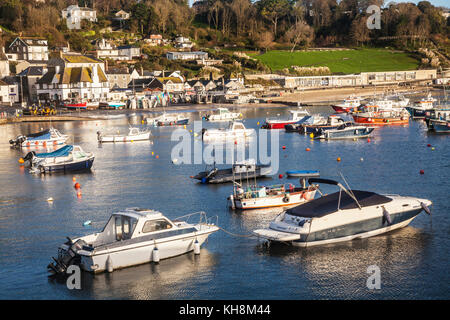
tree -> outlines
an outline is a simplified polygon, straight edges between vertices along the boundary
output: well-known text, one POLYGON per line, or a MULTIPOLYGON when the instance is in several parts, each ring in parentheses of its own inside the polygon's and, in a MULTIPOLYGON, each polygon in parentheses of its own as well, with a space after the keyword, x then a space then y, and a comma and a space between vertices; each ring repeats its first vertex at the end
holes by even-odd
POLYGON ((251 4, 249 0, 232 0, 230 7, 234 14, 235 14, 236 22, 236 36, 239 36, 244 26, 245 22, 247 19, 247 15, 251 4))
POLYGON ((358 45, 362 44, 370 40, 369 34, 369 30, 366 25, 367 18, 365 17, 357 17, 352 23, 350 31, 350 34, 352 38, 357 44, 358 45))
POLYGON ((258 34, 256 41, 256 43, 258 46, 259 47, 265 49, 266 53, 269 47, 270 48, 272 46, 274 39, 273 33, 269 31, 263 31, 262 33, 258 34))
POLYGON ((277 34, 277 28, 279 20, 284 17, 288 14, 291 8, 291 3, 287 0, 262 0, 257 4, 259 4, 260 14, 265 18, 270 21, 273 25, 273 34, 276 38, 277 34))
POLYGON ((146 26, 149 13, 149 11, 147 7, 144 3, 140 2, 141 3, 136 3, 132 8, 131 13, 132 19, 135 19, 138 23, 139 29, 142 34, 144 33, 143 30, 145 24, 146 26))
POLYGON ((159 19, 158 19, 161 32, 164 34, 166 31, 167 24, 169 23, 169 18, 170 14, 173 9, 174 6, 171 0, 155 0, 152 6, 159 19))
POLYGON ((314 37, 314 33, 313 29, 305 22, 303 21, 299 21, 292 26, 290 28, 286 33, 286 37, 288 41, 292 44, 291 52, 293 52, 294 51, 296 46, 300 44, 301 42, 305 42, 305 45, 309 45, 309 43, 313 41, 314 37))

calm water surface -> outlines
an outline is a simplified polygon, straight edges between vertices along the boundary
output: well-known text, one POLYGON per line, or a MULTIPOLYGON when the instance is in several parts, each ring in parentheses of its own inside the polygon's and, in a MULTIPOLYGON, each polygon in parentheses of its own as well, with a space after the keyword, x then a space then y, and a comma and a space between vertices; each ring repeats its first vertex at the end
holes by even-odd
MULTIPOLYGON (((341 171, 354 189, 415 196, 433 200, 432 218, 422 213, 406 228, 376 237, 332 245, 304 249, 282 245, 263 248, 255 238, 235 237, 221 231, 212 235, 197 257, 191 253, 154 264, 143 265, 94 276, 83 273, 81 290, 67 290, 66 285, 48 280, 46 266, 57 253, 57 247, 69 236, 73 237, 100 231, 112 212, 136 206, 158 209, 170 218, 201 210, 212 216, 217 215, 221 227, 235 234, 248 235, 254 229, 264 227, 276 216, 276 212, 233 212, 228 209, 226 198, 232 192, 231 184, 212 186, 199 184, 188 177, 204 169, 204 165, 175 165, 171 163, 171 149, 176 143, 169 139, 174 128, 152 128, 152 142, 97 145, 96 130, 106 129, 126 131, 128 124, 140 125, 144 115, 136 112, 107 120, 52 124, 56 128, 73 137, 68 141, 96 154, 92 172, 75 175, 82 188, 82 198, 77 198, 71 175, 33 175, 19 166, 17 160, 24 152, 10 149, 8 140, 20 133, 32 133, 48 127, 48 123, 29 123, 0 126, 0 299, 391 299, 449 299, 449 256, 450 136, 428 134, 423 121, 416 121, 405 127, 378 128, 370 141, 314 141, 298 134, 280 133, 280 167, 277 174, 261 184, 279 183, 278 173, 298 169, 320 170, 322 178, 338 179, 341 171), (381 290, 366 289, 367 269, 372 264, 381 268, 381 290), (93 220, 92 227, 82 227, 85 220, 93 220), (45 200, 50 197, 55 198, 52 204, 45 200), (435 151, 426 145, 434 145, 435 151), (418 174, 423 168, 425 175, 418 174)), ((268 116, 287 113, 287 108, 244 109, 245 126, 254 128, 268 116)), ((321 186, 326 193, 335 191, 332 186, 321 186)), ((197 112, 190 112, 191 120, 201 118, 197 112)), ((292 178, 283 182, 297 183, 292 178)), ((214 127, 223 125, 207 124, 214 127)))

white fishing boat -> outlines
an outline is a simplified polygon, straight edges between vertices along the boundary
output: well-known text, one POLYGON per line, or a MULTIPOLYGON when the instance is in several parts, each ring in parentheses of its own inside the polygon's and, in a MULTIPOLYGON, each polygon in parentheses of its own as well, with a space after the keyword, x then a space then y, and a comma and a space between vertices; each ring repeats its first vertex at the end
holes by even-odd
POLYGON ((150 130, 140 130, 139 128, 131 127, 126 135, 122 135, 119 131, 117 134, 113 134, 103 135, 101 131, 97 131, 97 138, 100 143, 111 142, 131 142, 138 141, 149 140, 151 134, 150 130))
POLYGON ((332 105, 332 107, 335 111, 337 113, 348 113, 352 112, 358 108, 361 104, 361 98, 353 96, 348 97, 350 98, 345 99, 343 103, 332 105))
POLYGON ((243 115, 241 113, 231 112, 226 108, 220 108, 222 107, 218 108, 217 109, 218 113, 209 114, 204 117, 208 121, 214 122, 219 121, 231 121, 237 119, 243 115))
POLYGON ((293 124, 305 120, 309 115, 308 111, 304 109, 300 108, 293 110, 289 110, 290 116, 286 119, 281 119, 277 118, 273 119, 266 119, 264 124, 263 124, 262 128, 267 129, 284 129, 286 125, 293 124))
POLYGON ((15 138, 9 141, 12 147, 44 147, 53 145, 57 145, 64 144, 68 140, 69 136, 61 134, 57 129, 53 128, 48 129, 37 133, 26 135, 20 135, 15 138))
POLYGON ((285 207, 298 205, 310 200, 314 199, 317 188, 316 186, 302 187, 297 187, 292 184, 284 185, 284 184, 268 186, 260 186, 256 185, 245 187, 243 187, 241 183, 234 182, 233 194, 228 197, 231 209, 239 209, 243 210, 252 209, 257 209, 277 207, 285 207))
POLYGON ((242 139, 249 138, 256 135, 256 131, 253 129, 246 129, 243 123, 234 121, 230 123, 228 128, 211 129, 207 129, 203 128, 202 131, 202 137, 204 141, 225 140, 237 140, 242 139))
POLYGON ((31 159, 31 166, 30 173, 42 173, 65 172, 75 171, 90 170, 93 164, 95 158, 93 153, 83 151, 83 149, 79 146, 74 145, 63 152, 54 156, 39 156, 31 159))
POLYGON ((196 254, 200 254, 200 247, 211 234, 219 230, 217 223, 217 217, 207 218, 204 212, 194 213, 171 220, 158 211, 136 208, 130 208, 112 215, 102 231, 78 238, 70 239, 59 247, 57 259, 53 257, 54 263, 48 264, 48 270, 53 275, 64 274, 69 265, 79 265, 83 270, 94 273, 98 273, 106 271, 111 272, 116 269, 128 267, 151 262, 157 263, 162 259, 173 257, 192 251, 196 254), (194 216, 200 217, 197 223, 190 223, 194 216))
POLYGON ((254 234, 271 242, 282 242, 304 247, 345 241, 374 236, 407 226, 422 210, 430 214, 429 208, 432 204, 431 200, 395 195, 382 195, 372 192, 347 189, 338 182, 331 180, 312 178, 307 181, 311 184, 316 182, 335 185, 341 188, 338 192, 323 196, 290 209, 276 217, 267 228, 254 230, 254 234))

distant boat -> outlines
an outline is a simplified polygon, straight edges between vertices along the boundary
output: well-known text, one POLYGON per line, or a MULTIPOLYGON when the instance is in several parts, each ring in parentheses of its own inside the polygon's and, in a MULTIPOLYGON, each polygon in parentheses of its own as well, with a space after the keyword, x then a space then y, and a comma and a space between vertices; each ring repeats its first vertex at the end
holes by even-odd
POLYGON ((315 170, 293 170, 289 171, 286 171, 286 175, 289 177, 316 177, 320 176, 320 172, 315 170))
POLYGON ((425 121, 427 125, 427 127, 429 131, 433 131, 439 133, 449 133, 450 131, 450 109, 446 108, 444 109, 433 109, 426 112, 425 117, 425 121))
POLYGON ((352 114, 355 122, 360 124, 377 125, 405 125, 409 124, 410 113, 404 108, 381 107, 377 105, 367 105, 360 108, 358 112, 352 114))
POLYGON ((120 102, 120 101, 118 102, 101 102, 99 105, 99 109, 109 109, 116 110, 125 109, 126 107, 126 103, 124 102, 120 102))
POLYGON ((168 126, 183 125, 187 125, 189 122, 189 117, 173 113, 163 113, 162 115, 154 117, 150 117, 146 118, 146 120, 147 124, 155 126, 168 126))
POLYGON ((406 108, 410 113, 412 118, 414 119, 425 118, 425 116, 426 112, 433 109, 434 107, 434 103, 438 100, 434 99, 430 93, 426 98, 423 98, 415 103, 413 106, 410 106, 406 108))
POLYGON ((37 133, 25 135, 20 135, 15 138, 9 141, 12 147, 35 147, 57 145, 64 144, 68 140, 69 136, 61 134, 58 130, 53 128, 48 129, 37 133))
POLYGON ((272 169, 270 165, 257 165, 255 159, 248 159, 248 160, 241 162, 234 163, 231 168, 222 169, 218 169, 215 164, 211 168, 201 172, 191 178, 201 181, 203 183, 214 184, 231 182, 234 181, 240 177, 247 179, 261 178, 266 176, 272 174, 272 169))
POLYGON ((69 103, 65 103, 64 106, 65 107, 68 109, 73 109, 71 110, 78 109, 87 109, 87 102, 67 102, 69 103))
POLYGON ((226 140, 236 140, 248 138, 255 135, 256 131, 253 129, 247 129, 242 122, 232 121, 234 122, 230 122, 229 127, 225 129, 224 128, 214 129, 210 129, 202 128, 202 139, 207 142, 211 142, 219 140, 219 141, 226 140))
POLYGON ((302 119, 295 123, 285 125, 285 131, 288 132, 299 132, 302 130, 302 126, 305 125, 315 125, 326 124, 327 120, 328 119, 324 117, 319 115, 313 115, 311 116, 306 116, 302 119))
POLYGON ((352 125, 343 125, 339 127, 334 129, 321 129, 317 132, 314 133, 314 139, 324 139, 328 140, 339 139, 352 139, 369 137, 375 128, 373 127, 362 126, 352 125))
POLYGON ((302 120, 307 116, 309 116, 309 113, 305 110, 301 108, 294 110, 289 110, 290 116, 286 119, 266 119, 266 120, 262 127, 264 129, 284 129, 286 125, 290 124, 294 124, 302 120))
POLYGON ((218 113, 209 114, 204 117, 208 121, 214 122, 219 121, 231 121, 237 119, 243 115, 241 113, 231 112, 226 108, 217 108, 218 113))
POLYGON ((110 134, 104 135, 99 131, 97 132, 97 136, 98 142, 102 143, 109 142, 129 142, 138 141, 149 140, 151 134, 150 130, 143 130, 143 131, 138 128, 131 127, 126 135, 121 135, 120 133, 116 134, 110 134))
POLYGON ((285 185, 260 186, 256 185, 246 186, 242 186, 242 184, 235 182, 233 189, 233 194, 228 197, 232 209, 240 209, 244 210, 251 209, 257 209, 279 207, 286 207, 298 205, 313 199, 317 189, 314 185, 306 188, 302 187, 297 187, 291 184, 285 185))
POLYGON ((337 113, 350 113, 356 110, 361 104, 361 99, 353 96, 349 97, 350 98, 345 99, 343 103, 341 104, 332 105, 332 107, 335 111, 337 113))
POLYGON ((299 133, 304 134, 316 133, 320 130, 334 129, 339 127, 345 124, 350 122, 345 120, 342 116, 338 115, 330 115, 327 119, 322 121, 311 124, 307 122, 301 125, 299 129, 299 133))
POLYGON ((95 158, 93 153, 88 152, 84 152, 80 146, 73 146, 73 148, 62 154, 59 154, 53 157, 41 157, 37 159, 37 161, 33 162, 31 168, 30 172, 35 173, 42 173, 65 172, 90 170, 93 164, 95 158))
POLYGON ((338 192, 326 195, 289 209, 276 217, 267 228, 253 230, 254 234, 271 242, 279 242, 305 247, 346 241, 370 237, 381 234, 407 226, 421 211, 430 212, 429 208, 432 204, 431 200, 395 195, 383 195, 368 191, 348 190, 338 182, 325 179, 312 178, 308 180, 309 184, 320 183, 336 185, 340 188, 338 192))

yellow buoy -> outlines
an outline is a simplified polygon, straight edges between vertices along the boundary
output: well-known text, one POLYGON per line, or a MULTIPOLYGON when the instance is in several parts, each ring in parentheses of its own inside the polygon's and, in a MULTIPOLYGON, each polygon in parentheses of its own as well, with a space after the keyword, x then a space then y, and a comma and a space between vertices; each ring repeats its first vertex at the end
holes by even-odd
POLYGON ((151 154, 154 155, 154 152, 152 150, 151 154))
POLYGON ((21 158, 17 161, 21 164, 23 164, 25 162, 23 158, 21 158))
POLYGON ((310 138, 313 139, 314 138, 314 134, 312 133, 310 133, 310 138))

